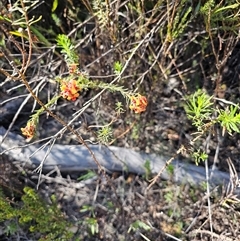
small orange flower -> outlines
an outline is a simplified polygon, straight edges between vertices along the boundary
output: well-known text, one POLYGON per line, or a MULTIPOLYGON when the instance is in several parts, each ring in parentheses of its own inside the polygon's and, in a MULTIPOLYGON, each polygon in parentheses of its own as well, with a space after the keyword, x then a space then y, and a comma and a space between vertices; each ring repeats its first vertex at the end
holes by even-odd
POLYGON ((130 98, 131 102, 129 108, 135 112, 136 113, 140 113, 145 111, 148 103, 146 97, 139 94, 136 96, 131 96, 130 98))
POLYGON ((60 89, 61 89, 61 96, 66 99, 69 100, 75 101, 79 95, 78 91, 79 92, 81 90, 80 87, 77 86, 77 81, 73 79, 69 81, 62 81, 60 89))
POLYGON ((34 137, 36 129, 36 125, 33 123, 35 122, 29 121, 26 126, 27 127, 21 128, 21 130, 23 135, 27 137, 27 139, 32 139, 34 137))

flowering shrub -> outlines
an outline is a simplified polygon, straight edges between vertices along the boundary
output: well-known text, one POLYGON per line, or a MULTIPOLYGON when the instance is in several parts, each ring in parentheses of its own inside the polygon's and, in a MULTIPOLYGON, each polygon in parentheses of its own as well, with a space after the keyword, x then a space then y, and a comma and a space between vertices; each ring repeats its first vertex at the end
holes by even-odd
MULTIPOLYGON (((112 92, 119 92, 123 95, 125 99, 130 101, 129 108, 137 114, 139 114, 145 111, 147 106, 148 102, 146 97, 138 93, 133 93, 130 91, 125 89, 121 86, 116 85, 116 84, 100 82, 101 81, 94 81, 90 80, 88 76, 83 73, 79 70, 77 62, 79 61, 78 56, 74 51, 74 47, 71 43, 68 37, 64 35, 59 35, 57 40, 58 46, 62 48, 61 52, 64 56, 68 67, 68 76, 64 78, 59 78, 55 79, 60 83, 60 92, 58 96, 56 96, 45 105, 45 107, 48 107, 55 103, 57 99, 61 97, 69 101, 76 101, 80 94, 78 93, 83 89, 93 88, 99 89, 108 90, 112 92)), ((30 140, 34 137, 39 116, 46 108, 42 108, 36 112, 28 122, 26 127, 21 128, 22 134, 27 137, 28 140, 30 140)), ((99 140, 105 143, 109 133, 106 133, 106 130, 111 130, 108 128, 103 131, 99 131, 98 133, 105 133, 103 137, 102 134, 99 135, 99 140)), ((122 66, 120 62, 114 63, 115 73, 120 75, 122 68, 122 66)), ((119 109, 115 110, 118 114, 119 109)))

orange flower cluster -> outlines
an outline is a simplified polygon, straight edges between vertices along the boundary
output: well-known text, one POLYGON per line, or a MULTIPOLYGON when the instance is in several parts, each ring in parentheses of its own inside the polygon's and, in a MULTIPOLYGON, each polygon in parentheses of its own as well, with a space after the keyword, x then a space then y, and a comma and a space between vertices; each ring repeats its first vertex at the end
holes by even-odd
POLYGON ((34 137, 36 129, 36 125, 33 123, 35 122, 29 121, 26 126, 27 127, 21 128, 21 130, 23 135, 27 137, 27 139, 32 139, 34 137))
POLYGON ((77 85, 77 81, 73 79, 69 81, 62 81, 61 84, 61 88, 60 86, 61 92, 61 96, 66 99, 69 100, 75 101, 79 95, 79 93, 78 92, 82 89, 77 85))
POLYGON ((146 97, 139 94, 136 96, 131 96, 130 99, 131 102, 129 108, 135 112, 136 113, 140 113, 145 111, 148 103, 146 97))

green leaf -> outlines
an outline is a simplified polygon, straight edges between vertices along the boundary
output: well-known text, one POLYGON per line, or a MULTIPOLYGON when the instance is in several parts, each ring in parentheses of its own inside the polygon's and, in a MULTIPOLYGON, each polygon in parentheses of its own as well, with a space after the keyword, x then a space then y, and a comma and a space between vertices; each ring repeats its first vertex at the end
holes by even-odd
POLYGON ((216 13, 226 10, 230 9, 234 9, 238 7, 239 7, 240 3, 237 3, 230 5, 220 8, 217 9, 213 12, 216 13))
POLYGON ((114 73, 116 74, 120 74, 122 70, 123 66, 122 65, 119 61, 116 61, 114 64, 114 73))
POLYGON ((141 228, 145 230, 146 231, 150 230, 151 228, 150 226, 143 222, 139 220, 136 221, 130 225, 130 228, 128 230, 128 234, 131 230, 135 231, 141 228))
POLYGON ((226 110, 219 110, 219 115, 217 119, 221 126, 227 130, 229 134, 232 134, 233 131, 238 133, 240 132, 239 128, 240 124, 240 114, 238 113, 237 112, 239 108, 238 106, 231 105, 230 107, 225 109, 226 110))
POLYGON ((54 0, 53 3, 52 8, 52 12, 54 12, 58 6, 58 0, 54 0))
POLYGON ((67 36, 63 34, 59 34, 56 40, 57 42, 57 47, 58 45, 61 49, 62 47, 61 53, 65 55, 65 59, 67 63, 78 63, 79 59, 78 55, 75 52, 74 46, 72 44, 68 36, 67 36))
POLYGON ((97 176, 96 173, 90 170, 87 172, 87 173, 81 176, 77 179, 78 181, 87 180, 92 178, 96 176, 97 176))
POLYGON ((212 108, 213 103, 212 100, 212 96, 208 96, 204 91, 200 90, 198 90, 198 91, 191 95, 186 97, 186 103, 184 106, 184 108, 187 114, 187 116, 192 122, 192 124, 200 129, 202 129, 206 121, 209 121, 211 115, 213 111, 212 108))

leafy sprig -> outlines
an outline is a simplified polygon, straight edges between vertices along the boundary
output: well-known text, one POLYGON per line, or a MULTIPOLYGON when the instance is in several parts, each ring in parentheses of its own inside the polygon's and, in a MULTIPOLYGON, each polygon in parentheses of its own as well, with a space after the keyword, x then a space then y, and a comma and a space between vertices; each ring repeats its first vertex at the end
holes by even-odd
POLYGON ((231 105, 230 107, 225 109, 226 110, 219 110, 219 115, 217 119, 223 128, 223 129, 222 133, 224 134, 226 130, 231 136, 232 132, 234 132, 240 133, 238 132, 240 132, 239 126, 240 128, 240 113, 238 113, 239 108, 236 104, 236 106, 231 105))
POLYGON ((222 130, 222 134, 224 135, 226 130, 230 136, 233 132, 240 133, 240 119, 239 106, 232 104, 224 109, 217 108, 216 111, 217 117, 214 118, 213 100, 213 96, 210 96, 202 90, 198 90, 198 91, 191 95, 186 98, 186 103, 184 107, 187 114, 187 117, 191 120, 193 125, 197 127, 198 131, 204 132, 206 130, 206 126, 212 126, 217 123, 221 125, 223 129, 222 130))
POLYGON ((208 94, 201 90, 198 90, 198 91, 191 95, 187 97, 187 99, 186 103, 184 107, 187 114, 187 116, 192 122, 192 124, 198 128, 198 131, 201 131, 206 121, 209 121, 213 111, 212 107, 213 105, 212 98, 208 94))
POLYGON ((78 63, 79 59, 79 57, 76 53, 74 47, 71 42, 68 36, 67 36, 63 34, 58 35, 58 36, 56 40, 57 42, 57 47, 58 45, 61 49, 62 48, 61 52, 64 56, 67 63, 70 64, 78 63))

